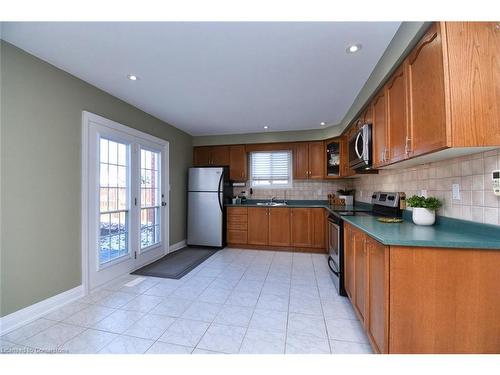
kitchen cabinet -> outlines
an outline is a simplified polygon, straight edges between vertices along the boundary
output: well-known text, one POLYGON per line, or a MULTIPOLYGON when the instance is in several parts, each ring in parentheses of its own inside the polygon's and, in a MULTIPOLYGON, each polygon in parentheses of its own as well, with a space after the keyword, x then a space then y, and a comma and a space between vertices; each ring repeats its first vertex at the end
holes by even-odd
POLYGON ((378 353, 500 353, 500 326, 497 321, 500 314, 500 275, 497 270, 500 265, 500 251, 488 249, 469 249, 393 246, 387 246, 377 241, 364 232, 348 223, 344 224, 344 278, 346 291, 358 317, 362 323, 373 350, 378 353))
POLYGON ((247 244, 248 226, 247 227, 248 213, 247 208, 243 207, 227 207, 227 242, 232 243, 247 244))
POLYGON ((354 273, 354 232, 350 225, 344 225, 344 279, 345 289, 348 296, 351 300, 354 300, 354 273))
POLYGON ((367 301, 367 264, 366 241, 366 237, 362 232, 356 231, 354 233, 353 251, 354 255, 354 307, 362 323, 365 324, 367 301))
POLYGON ((230 179, 233 181, 245 181, 248 179, 247 172, 247 168, 248 164, 247 159, 247 155, 245 145, 235 145, 230 147, 230 159, 229 163, 230 173, 230 179))
POLYGON ((372 126, 373 164, 375 168, 384 166, 387 159, 388 148, 387 147, 387 132, 386 99, 385 90, 381 90, 374 98, 372 104, 373 121, 372 126))
POLYGON ((327 218, 327 214, 325 210, 321 208, 311 208, 311 219, 312 225, 311 229, 312 235, 312 243, 311 247, 319 249, 326 249, 326 242, 327 218))
POLYGON ((268 208, 269 227, 268 242, 269 246, 290 246, 291 239, 290 236, 290 208, 280 208, 274 207, 272 208, 268 208))
POLYGON ((295 179, 323 179, 325 176, 325 148, 323 140, 316 142, 306 142, 296 143, 293 148, 293 164, 294 162, 293 174, 295 179))
POLYGON ((387 128, 388 136, 387 157, 386 162, 389 164, 405 159, 407 157, 409 137, 408 136, 406 89, 406 80, 405 69, 401 65, 395 72, 389 80, 386 86, 387 106, 387 128))
POLYGON ((376 347, 376 352, 383 353, 388 353, 388 317, 389 301, 388 297, 389 285, 388 269, 389 265, 389 251, 385 246, 367 236, 366 245, 368 260, 368 284, 367 288, 368 304, 367 302, 368 309, 366 321, 367 333, 371 341, 376 347))
POLYGON ((407 81, 407 97, 410 103, 408 107, 409 135, 409 156, 416 156, 445 148, 447 143, 445 91, 443 75, 443 59, 441 35, 438 24, 433 24, 408 57, 405 66, 407 81))
POLYGON ((229 206, 227 212, 227 239, 229 247, 252 247, 291 251, 299 251, 323 253, 326 251, 326 239, 327 213, 325 209, 320 208, 256 207, 241 207, 229 206))
POLYGON ((311 231, 312 217, 311 208, 291 208, 291 232, 292 246, 297 247, 307 248, 311 247, 312 243, 312 235, 311 231))
POLYGON ((230 146, 205 146, 203 147, 195 147, 193 150, 193 164, 195 167, 212 166, 229 166, 230 162, 230 146))
POLYGON ((268 238, 269 231, 268 208, 252 207, 248 207, 248 244, 255 245, 268 245, 269 236, 268 238))

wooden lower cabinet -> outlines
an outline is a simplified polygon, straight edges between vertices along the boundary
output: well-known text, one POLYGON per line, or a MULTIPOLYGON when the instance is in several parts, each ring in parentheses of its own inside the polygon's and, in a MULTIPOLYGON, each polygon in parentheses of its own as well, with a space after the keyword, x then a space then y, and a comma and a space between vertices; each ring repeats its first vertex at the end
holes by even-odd
POLYGON ((366 237, 362 232, 354 231, 354 247, 353 251, 354 255, 354 307, 362 323, 366 326, 367 290, 366 286, 368 281, 367 274, 367 260, 368 258, 366 252, 366 237))
POLYGON ((366 241, 368 282, 367 293, 367 308, 368 306, 366 321, 367 333, 370 340, 375 351, 379 353, 388 353, 388 322, 389 301, 388 297, 389 287, 389 273, 387 272, 389 265, 389 250, 385 246, 374 240, 368 237, 366 241))
POLYGON ((310 208, 291 208, 291 241, 293 247, 309 248, 312 244, 312 235, 311 231, 312 215, 310 208))
POLYGON ((290 213, 288 208, 268 208, 269 221, 269 225, 268 244, 271 246, 290 246, 290 213))
POLYGON ((268 208, 248 207, 248 245, 268 245, 269 224, 268 219, 268 208))
POLYGON ((500 353, 500 272, 500 250, 385 246, 346 222, 344 228, 345 234, 344 259, 345 287, 349 298, 362 322, 373 350, 377 353, 500 353))
POLYGON ((279 250, 292 251, 315 252, 322 253, 326 252, 326 211, 322 208, 299 208, 277 207, 250 207, 246 208, 228 207, 227 232, 227 241, 230 247, 235 246, 264 249, 266 248, 279 250), (246 211, 233 211, 242 209, 246 211))

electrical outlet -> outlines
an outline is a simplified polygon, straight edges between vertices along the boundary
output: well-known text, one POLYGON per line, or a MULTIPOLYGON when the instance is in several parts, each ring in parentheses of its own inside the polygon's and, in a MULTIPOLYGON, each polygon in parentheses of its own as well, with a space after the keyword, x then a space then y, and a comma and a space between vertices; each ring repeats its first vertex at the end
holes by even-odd
POLYGON ((461 200, 460 193, 460 185, 458 184, 452 184, 452 199, 455 200, 461 200))
POLYGON ((425 197, 426 199, 427 197, 427 191, 426 189, 422 189, 421 192, 421 196, 425 197))

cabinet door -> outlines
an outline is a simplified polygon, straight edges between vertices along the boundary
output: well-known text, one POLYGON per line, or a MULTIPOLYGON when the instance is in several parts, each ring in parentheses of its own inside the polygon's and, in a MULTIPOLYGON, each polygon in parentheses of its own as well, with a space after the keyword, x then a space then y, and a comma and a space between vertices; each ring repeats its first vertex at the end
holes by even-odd
POLYGON ((294 145, 293 156, 294 168, 293 173, 294 179, 308 179, 309 175, 309 171, 308 166, 309 168, 308 153, 308 143, 298 143, 294 145))
POLYGON ((290 246, 290 208, 269 208, 269 246, 290 246))
POLYGON ((371 105, 369 105, 363 113, 362 119, 364 124, 368 123, 372 123, 373 121, 373 114, 371 105))
POLYGON ((344 279, 345 289, 352 303, 354 303, 355 292, 354 285, 354 269, 355 271, 354 262, 354 233, 350 225, 345 225, 344 228, 344 279))
POLYGON ((326 173, 325 169, 326 155, 326 151, 325 146, 323 140, 318 142, 310 142, 308 146, 309 148, 309 155, 308 159, 309 169, 309 179, 324 179, 326 173))
POLYGON ((236 146, 230 146, 230 179, 234 181, 247 181, 247 155, 246 150, 244 145, 238 145, 236 146))
POLYGON ((324 208, 311 208, 312 222, 312 247, 318 249, 326 249, 326 214, 324 208))
POLYGON ((366 237, 362 232, 356 231, 354 233, 354 272, 355 278, 354 285, 355 289, 354 302, 354 306, 360 317, 361 322, 365 325, 366 323, 366 311, 367 303, 366 305, 367 285, 367 255, 365 243, 366 241, 366 237))
POLYGON ((442 42, 438 24, 434 23, 408 57, 406 63, 406 70, 409 106, 408 118, 410 133, 410 156, 416 156, 442 149, 447 145, 446 114, 442 42))
POLYGON ((367 315, 368 325, 368 333, 380 353, 388 353, 388 309, 389 300, 388 296, 389 290, 389 275, 388 271, 389 261, 389 256, 388 249, 386 250, 385 246, 369 238, 366 243, 368 255, 368 308, 369 310, 367 315))
POLYGON ((259 245, 268 245, 268 235, 269 231, 268 222, 268 208, 264 208, 248 207, 248 221, 247 225, 248 231, 248 244, 259 245))
POLYGON ((206 166, 210 165, 210 154, 211 148, 209 147, 196 147, 194 148, 193 149, 193 166, 197 167, 206 166))
POLYGON ((405 71, 402 65, 393 75, 386 86, 387 104, 387 115, 388 143, 388 157, 390 164, 407 158, 407 146, 408 142, 407 133, 407 117, 406 86, 405 71))
POLYGON ((383 88, 373 100, 373 123, 372 127, 373 137, 373 159, 375 167, 381 166, 385 164, 385 160, 388 154, 387 143, 386 120, 386 98, 385 91, 383 88))
POLYGON ((218 166, 228 166, 230 163, 230 153, 229 146, 216 146, 211 148, 211 165, 218 166))
POLYGON ((311 221, 311 208, 291 208, 291 230, 292 246, 306 248, 310 248, 312 244, 311 221))

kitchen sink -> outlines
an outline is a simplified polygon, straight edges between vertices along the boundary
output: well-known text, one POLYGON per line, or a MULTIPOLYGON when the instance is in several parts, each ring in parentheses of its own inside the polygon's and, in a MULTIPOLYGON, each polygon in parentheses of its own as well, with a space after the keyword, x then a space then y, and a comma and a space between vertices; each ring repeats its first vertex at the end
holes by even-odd
POLYGON ((261 206, 274 206, 272 207, 279 206, 285 206, 288 204, 284 202, 278 203, 280 202, 258 202, 260 203, 256 203, 256 205, 261 206))

